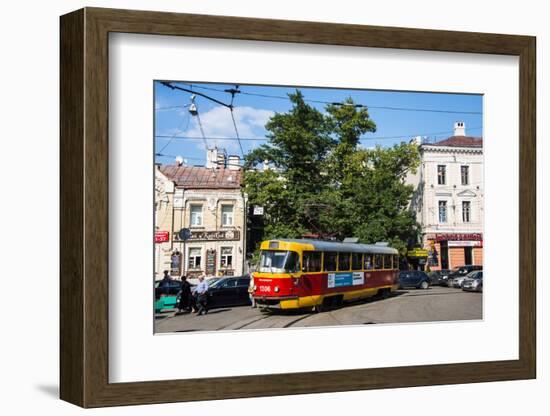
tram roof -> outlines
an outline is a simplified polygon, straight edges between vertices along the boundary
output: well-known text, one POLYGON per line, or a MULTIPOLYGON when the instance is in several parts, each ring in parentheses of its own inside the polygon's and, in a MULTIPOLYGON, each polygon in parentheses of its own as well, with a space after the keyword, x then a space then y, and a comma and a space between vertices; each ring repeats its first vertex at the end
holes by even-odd
POLYGON ((368 252, 378 254, 399 254, 397 249, 385 246, 372 244, 349 243, 325 241, 309 239, 274 239, 270 241, 277 241, 301 244, 310 244, 314 246, 315 250, 323 251, 344 252, 368 252))

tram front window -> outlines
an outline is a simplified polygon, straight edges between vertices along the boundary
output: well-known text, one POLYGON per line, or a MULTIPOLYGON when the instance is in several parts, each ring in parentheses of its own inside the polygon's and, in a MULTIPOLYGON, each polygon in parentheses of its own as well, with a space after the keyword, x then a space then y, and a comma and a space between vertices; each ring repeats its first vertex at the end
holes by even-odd
POLYGON ((289 251, 262 250, 261 253, 259 271, 269 273, 292 273, 300 270, 299 259, 298 253, 289 251))

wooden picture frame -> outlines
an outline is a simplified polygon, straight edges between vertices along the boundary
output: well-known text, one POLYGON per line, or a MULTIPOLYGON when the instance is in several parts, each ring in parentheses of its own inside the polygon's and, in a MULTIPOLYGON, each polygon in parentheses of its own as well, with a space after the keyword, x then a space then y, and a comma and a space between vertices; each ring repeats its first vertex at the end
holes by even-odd
POLYGON ((62 399, 83 407, 92 407, 345 391, 369 389, 526 379, 536 377, 536 157, 535 37, 305 22, 93 8, 84 8, 61 17, 61 93, 61 158, 60 335, 60 395, 62 399), (109 383, 108 371, 108 37, 110 32, 286 42, 508 55, 518 56, 520 69, 519 114, 520 125, 519 158, 520 168, 519 199, 519 359, 515 360, 346 370, 126 383, 109 383))

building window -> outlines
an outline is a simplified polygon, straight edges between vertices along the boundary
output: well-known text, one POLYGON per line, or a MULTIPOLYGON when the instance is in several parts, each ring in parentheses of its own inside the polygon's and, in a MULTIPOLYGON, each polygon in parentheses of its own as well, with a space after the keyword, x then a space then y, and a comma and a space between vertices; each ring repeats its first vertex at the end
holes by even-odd
POLYGON ((202 226, 203 220, 202 209, 202 205, 191 205, 190 208, 190 225, 193 226, 202 226))
POLYGON ((471 221, 471 205, 470 201, 463 201, 462 204, 462 216, 463 222, 467 223, 471 221))
POLYGON ((233 248, 231 247, 221 247, 220 263, 220 267, 223 268, 232 268, 233 266, 233 248))
POLYGON ((233 205, 222 205, 222 226, 232 226, 234 223, 233 209, 233 205))
POLYGON ((439 201, 438 205, 439 209, 439 222, 442 223, 446 223, 447 221, 447 202, 445 201, 439 201))
POLYGON ((438 165, 437 167, 438 185, 445 185, 446 183, 446 166, 444 165, 438 165))
POLYGON ((188 263, 189 270, 190 269, 200 269, 201 267, 201 248, 189 248, 188 263))
POLYGON ((461 184, 464 185, 468 185, 469 183, 469 166, 461 166, 461 184))

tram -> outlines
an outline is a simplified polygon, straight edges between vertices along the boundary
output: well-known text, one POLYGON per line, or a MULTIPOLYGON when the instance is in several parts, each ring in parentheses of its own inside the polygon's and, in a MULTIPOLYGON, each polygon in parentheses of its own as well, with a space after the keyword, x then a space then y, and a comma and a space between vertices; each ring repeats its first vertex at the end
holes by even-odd
POLYGON ((257 305, 265 309, 287 309, 310 308, 320 312, 337 307, 346 302, 378 295, 387 295, 398 289, 398 251, 384 243, 378 243, 373 245, 301 239, 280 239, 264 241, 261 245, 260 262, 257 271, 253 274, 254 282, 252 293, 257 305))

